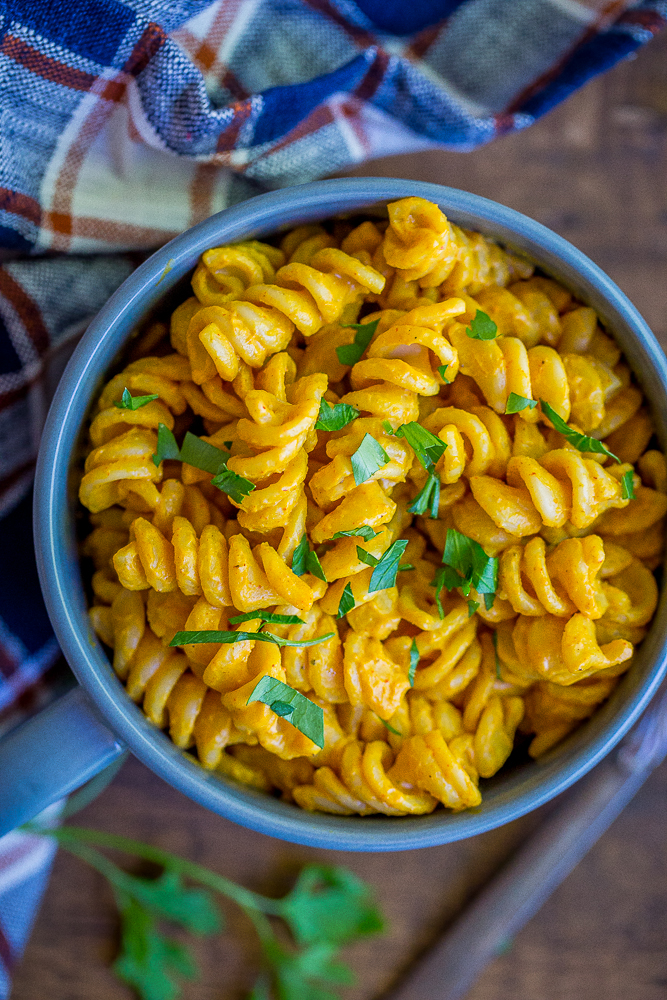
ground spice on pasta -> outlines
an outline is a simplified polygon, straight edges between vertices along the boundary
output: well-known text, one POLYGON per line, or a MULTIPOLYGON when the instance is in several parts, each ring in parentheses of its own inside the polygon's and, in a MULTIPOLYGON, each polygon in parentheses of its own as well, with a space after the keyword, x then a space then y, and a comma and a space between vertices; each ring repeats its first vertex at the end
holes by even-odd
POLYGON ((442 805, 455 811, 480 803, 479 781, 500 770, 520 737, 535 758, 557 744, 609 696, 646 632, 658 600, 653 571, 661 561, 667 498, 667 465, 653 443, 652 419, 615 342, 600 327, 596 313, 554 281, 480 234, 462 230, 420 197, 390 203, 387 218, 296 227, 274 245, 252 241, 206 251, 193 274, 193 295, 176 308, 168 327, 156 322, 135 341, 129 362, 103 389, 90 425, 90 444, 79 494, 93 524, 83 551, 93 562, 91 620, 132 700, 184 750, 193 749, 202 765, 309 809, 339 814, 422 814, 442 805))

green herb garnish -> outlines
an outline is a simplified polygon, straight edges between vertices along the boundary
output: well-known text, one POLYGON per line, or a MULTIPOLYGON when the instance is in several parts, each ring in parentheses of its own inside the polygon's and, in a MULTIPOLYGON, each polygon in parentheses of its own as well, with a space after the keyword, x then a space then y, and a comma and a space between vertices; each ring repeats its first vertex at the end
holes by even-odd
POLYGON ((395 586, 400 560, 408 544, 408 539, 400 539, 393 542, 378 561, 373 570, 368 587, 368 594, 395 586))
POLYGON ((359 546, 356 546, 357 557, 368 566, 372 567, 376 567, 381 560, 359 546))
POLYGON ((443 613, 440 595, 443 588, 449 590, 460 588, 464 596, 468 596, 472 586, 479 594, 484 595, 485 605, 488 611, 492 606, 497 587, 498 559, 487 555, 480 544, 455 530, 448 529, 442 558, 443 566, 437 569, 432 585, 436 588, 436 598, 441 618, 443 613))
POLYGON ((415 637, 413 638, 410 649, 410 662, 408 674, 408 679, 411 687, 414 687, 414 682, 416 670, 420 657, 415 637))
POLYGON ((211 484, 228 495, 230 499, 239 504, 256 488, 255 484, 225 467, 215 475, 211 481, 211 484))
POLYGON ((125 387, 122 394, 120 401, 114 401, 114 406, 120 409, 136 410, 159 398, 159 394, 152 394, 133 397, 127 387, 125 387))
MULTIPOLYGON (((201 865, 147 844, 105 832, 71 826, 44 828, 32 824, 22 828, 31 834, 49 838, 102 874, 112 888, 121 919, 119 955, 114 964, 114 973, 135 991, 140 1000, 175 1000, 180 995, 181 979, 195 977, 197 969, 189 942, 170 937, 163 925, 165 921, 199 937, 216 933, 223 925, 215 894, 235 902, 244 912, 257 932, 262 946, 264 967, 250 996, 256 1000, 278 995, 284 1000, 337 1000, 338 995, 323 988, 323 979, 337 985, 348 981, 352 972, 336 958, 341 945, 382 930, 384 925, 366 884, 345 868, 318 864, 305 865, 290 893, 279 899, 262 896, 201 865), (127 873, 97 848, 131 855, 162 869, 157 878, 127 873), (268 917, 282 919, 291 933, 291 939, 276 931, 268 917)), ((277 706, 291 704, 280 697, 272 703, 277 706)))
POLYGON ((468 600, 467 604, 468 608, 468 616, 471 617, 474 615, 480 606, 479 602, 472 600, 468 600))
POLYGON ((445 373, 449 365, 442 365, 437 368, 437 370, 440 376, 445 384, 451 384, 451 380, 446 377, 445 373))
POLYGON ((404 438, 412 449, 421 465, 428 471, 432 471, 448 446, 437 436, 416 422, 409 422, 400 426, 395 432, 395 436, 404 438))
POLYGON ((370 434, 366 433, 359 447, 351 457, 351 461, 354 479, 357 486, 367 481, 384 466, 390 462, 390 458, 382 447, 370 434))
POLYGON ((334 632, 309 640, 298 640, 294 641, 285 639, 267 632, 201 630, 199 631, 178 631, 170 642, 169 646, 181 646, 195 644, 215 643, 226 644, 243 641, 250 641, 254 640, 268 642, 283 647, 310 647, 334 637, 334 632))
POLYGON ((160 422, 158 425, 157 448, 156 453, 152 457, 153 463, 158 467, 164 459, 180 459, 180 451, 175 438, 171 430, 164 424, 160 422))
POLYGON ((296 547, 293 555, 291 568, 293 573, 298 576, 302 576, 307 572, 326 583, 326 577, 317 554, 310 549, 306 534, 304 534, 296 547))
POLYGON ((180 460, 197 468, 215 475, 223 470, 230 455, 229 451, 224 451, 214 446, 188 431, 185 435, 180 451, 180 460))
POLYGON ((229 624, 240 624, 247 621, 260 619, 263 622, 268 623, 285 625, 296 624, 304 624, 302 619, 294 615, 286 615, 269 612, 263 609, 259 610, 240 614, 229 619, 229 624))
POLYGON ((466 333, 470 338, 485 341, 494 340, 497 335, 497 324, 485 313, 478 309, 474 318, 470 326, 466 328, 466 333))
POLYGON ((603 454, 620 463, 620 458, 615 455, 600 441, 584 434, 570 427, 547 402, 541 399, 540 403, 543 413, 551 422, 555 430, 562 434, 579 452, 589 452, 603 454))
POLYGON ((506 403, 505 414, 509 415, 520 412, 527 408, 530 409, 534 409, 537 405, 537 401, 520 395, 513 392, 510 392, 506 403))
POLYGON ((626 499, 630 500, 635 499, 633 471, 628 469, 621 477, 622 493, 622 499, 626 499))
POLYGON ((330 432, 340 430, 359 417, 359 411, 354 407, 348 404, 340 403, 332 405, 323 398, 320 403, 319 415, 314 429, 330 432))
POLYGON ((337 613, 337 619, 341 618, 355 608, 355 601, 350 582, 348 582, 345 587, 341 595, 337 613))
POLYGON ((439 477, 437 472, 430 472, 428 476, 425 484, 408 507, 408 511, 415 514, 422 515, 429 511, 431 519, 436 519, 439 513, 440 491, 441 486, 439 477))
POLYGON ((358 528, 336 532, 332 537, 333 540, 346 537, 360 537, 368 542, 380 534, 368 525, 360 525, 358 528))
POLYGON ((370 343, 378 326, 379 318, 366 324, 347 324, 346 326, 356 330, 355 338, 352 344, 340 346, 336 348, 336 352, 339 362, 344 365, 353 365, 359 361, 370 343))
POLYGON ((265 675, 260 680, 253 690, 248 700, 247 704, 257 701, 267 705, 273 710, 276 703, 280 709, 276 714, 287 717, 289 709, 288 721, 304 735, 322 749, 324 748, 324 736, 323 709, 304 695, 278 679, 265 675))
POLYGON ((387 721, 378 716, 377 717, 380 722, 386 727, 388 731, 397 736, 401 737, 403 735, 397 730, 387 721))

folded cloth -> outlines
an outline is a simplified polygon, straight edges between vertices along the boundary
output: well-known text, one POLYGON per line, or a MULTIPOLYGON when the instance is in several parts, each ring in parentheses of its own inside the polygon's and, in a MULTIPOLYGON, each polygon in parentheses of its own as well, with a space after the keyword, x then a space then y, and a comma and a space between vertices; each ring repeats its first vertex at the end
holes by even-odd
MULTIPOLYGON (((667 21, 667 0, 386 0, 103 0, 0 0, 0 106, 3 140, 0 150, 0 250, 9 258, 0 269, 0 517, 0 682, 0 734, 25 715, 29 691, 40 704, 50 686, 34 687, 59 654, 39 595, 32 553, 28 493, 47 403, 73 344, 90 318, 134 267, 125 251, 147 251, 207 216, 267 188, 305 182, 376 156, 437 147, 467 151, 506 132, 525 128, 577 88, 647 42, 667 21)), ((21 949, 45 879, 36 844, 15 833, 0 843, 0 1000, 8 995, 8 968, 21 949)))

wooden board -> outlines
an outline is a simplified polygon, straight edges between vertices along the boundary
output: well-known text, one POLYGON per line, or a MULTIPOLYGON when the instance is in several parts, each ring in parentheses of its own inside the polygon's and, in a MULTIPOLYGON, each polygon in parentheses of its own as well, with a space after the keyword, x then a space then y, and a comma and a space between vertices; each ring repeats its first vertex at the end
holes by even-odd
MULTIPOLYGON (((525 133, 508 136, 470 155, 437 151, 376 161, 350 173, 416 178, 465 188, 519 209, 563 234, 602 266, 632 298, 667 347, 667 32, 630 61, 588 86, 525 133)), ((347 855, 292 846, 249 832, 203 810, 170 788, 136 761, 131 761, 102 796, 76 819, 82 823, 144 839, 200 861, 259 890, 278 894, 286 889, 301 863, 312 858, 347 864, 375 886, 391 926, 385 937, 351 950, 351 956, 360 984, 348 993, 350 1000, 369 1000, 388 985, 404 965, 443 927, 532 825, 534 817, 460 844, 395 855, 347 855)), ((665 882, 665 831, 667 827, 667 766, 662 767, 590 854, 516 940, 513 948, 490 967, 469 996, 474 1000, 656 1000, 667 994, 667 886, 665 882)), ((13 1000, 118 1000, 131 994, 107 970, 115 948, 114 904, 101 879, 77 861, 61 854, 21 967, 16 972, 13 1000)), ((203 979, 186 989, 186 1000, 230 1000, 250 984, 255 953, 251 929, 230 909, 229 934, 199 950, 203 979)))

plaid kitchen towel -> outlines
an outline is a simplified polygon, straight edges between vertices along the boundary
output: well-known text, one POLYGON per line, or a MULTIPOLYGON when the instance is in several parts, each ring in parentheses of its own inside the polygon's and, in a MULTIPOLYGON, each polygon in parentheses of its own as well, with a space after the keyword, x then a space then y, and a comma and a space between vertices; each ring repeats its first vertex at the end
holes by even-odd
MULTIPOLYGON (((37 445, 48 401, 70 349, 88 321, 134 266, 128 251, 148 251, 207 216, 267 188, 305 182, 376 156, 436 147, 467 151, 506 132, 525 128, 578 87, 646 43, 667 21, 667 0, 395 0, 85 0, 0 0, 0 255, 0 463, 0 735, 48 697, 51 683, 40 680, 59 655, 39 594, 30 535, 29 491, 37 445)), ((8 994, 8 969, 22 948, 52 854, 37 842, 14 833, 0 842, 0 1000, 8 994)))

